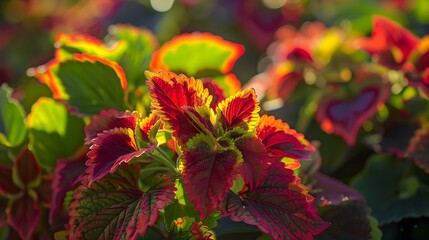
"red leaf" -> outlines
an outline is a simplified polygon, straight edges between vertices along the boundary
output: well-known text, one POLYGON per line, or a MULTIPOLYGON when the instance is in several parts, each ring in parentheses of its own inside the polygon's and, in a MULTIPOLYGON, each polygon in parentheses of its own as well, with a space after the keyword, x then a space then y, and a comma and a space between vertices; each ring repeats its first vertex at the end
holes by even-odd
POLYGON ((36 200, 31 197, 27 191, 19 198, 13 200, 11 205, 7 212, 8 217, 8 221, 11 227, 16 230, 22 239, 30 239, 41 217, 41 214, 39 206, 36 200))
POLYGON ((354 96, 349 96, 346 91, 330 93, 323 97, 317 110, 316 119, 320 124, 324 131, 331 134, 334 133, 341 136, 345 140, 348 145, 352 145, 356 142, 356 137, 362 124, 376 113, 379 106, 385 102, 389 96, 391 90, 381 81, 375 84, 368 80, 368 83, 363 83, 362 86, 357 85, 353 87, 360 89, 358 93, 354 96))
POLYGON ((415 46, 416 46, 419 40, 413 33, 405 28, 389 19, 379 16, 375 16, 373 23, 373 28, 372 37, 368 39, 362 39, 357 42, 359 46, 377 58, 378 62, 390 68, 397 69, 405 62, 415 46))
POLYGON ((65 197, 67 192, 75 188, 78 182, 79 177, 85 172, 86 168, 85 164, 88 158, 86 154, 82 154, 82 155, 75 159, 71 161, 60 160, 58 161, 53 173, 52 189, 51 208, 49 214, 49 222, 52 224, 54 217, 58 212, 62 206, 65 197))
POLYGON ((406 152, 406 153, 410 158, 414 160, 417 165, 427 173, 429 173, 429 162, 428 158, 429 148, 429 129, 428 127, 424 127, 418 130, 417 130, 413 137, 410 141, 410 143, 406 152))
POLYGON ((90 149, 87 155, 90 158, 86 164, 88 168, 86 172, 90 175, 89 184, 104 177, 109 173, 113 173, 117 169, 120 164, 129 162, 133 159, 153 150, 157 146, 156 142, 147 147, 139 149, 136 142, 134 131, 128 128, 116 128, 104 131, 103 133, 98 134, 96 138, 93 140, 93 144, 90 149))
POLYGON ((36 160, 32 152, 27 148, 23 149, 16 159, 15 166, 17 173, 19 184, 21 184, 26 187, 38 180, 41 176, 41 169, 36 160))
POLYGON ((266 150, 260 139, 256 137, 252 136, 244 136, 239 138, 234 141, 237 148, 241 153, 243 157, 244 162, 239 166, 240 173, 243 177, 244 181, 248 186, 250 191, 252 191, 259 186, 264 179, 267 173, 269 158, 266 150))
POLYGON ((224 131, 231 129, 238 126, 245 129, 251 128, 255 124, 259 117, 258 113, 260 109, 259 106, 259 102, 253 89, 249 89, 239 92, 233 96, 226 99, 220 103, 217 108, 217 119, 222 125, 224 131))
POLYGON ((15 185, 15 184, 12 179, 12 168, 2 165, 0 165, 0 193, 6 195, 13 195, 18 193, 21 191, 19 187, 15 185))
POLYGON ((105 130, 109 130, 117 127, 121 127, 126 128, 135 129, 136 120, 134 116, 130 115, 126 116, 124 112, 119 111, 115 109, 108 110, 102 110, 99 115, 94 115, 91 120, 90 124, 85 127, 85 143, 90 144, 92 140, 96 137, 97 134, 102 132, 105 130))
POLYGON ((253 192, 242 191, 237 194, 230 193, 226 202, 224 213, 230 216, 233 221, 242 221, 251 225, 255 225, 263 232, 269 234, 275 239, 313 239, 313 236, 321 232, 328 227, 328 223, 324 221, 316 215, 317 209, 312 205, 314 198, 307 194, 308 191, 305 186, 299 184, 300 179, 293 175, 293 171, 285 168, 284 164, 279 162, 274 162, 268 170, 268 174, 264 182, 253 192))
POLYGON ((193 203, 203 219, 220 205, 233 183, 233 181, 237 174, 237 166, 239 157, 239 153, 235 149, 226 147, 222 148, 212 142, 212 139, 203 134, 199 134, 187 142, 184 153, 184 162, 183 179, 186 191, 188 192, 190 201, 193 203))
POLYGON ((203 88, 202 82, 191 77, 189 79, 183 75, 178 76, 170 72, 159 71, 158 73, 150 72, 146 72, 148 79, 147 83, 150 92, 150 96, 153 100, 152 105, 156 110, 166 124, 165 128, 173 132, 172 136, 179 141, 179 145, 183 146, 190 138, 196 134, 205 131, 200 127, 201 123, 197 123, 185 112, 184 107, 190 107, 194 108, 204 106, 209 107, 211 102, 211 97, 208 92, 208 90, 203 88))
POLYGON ((125 164, 114 173, 108 175, 99 181, 95 182, 89 187, 81 185, 74 196, 74 200, 71 205, 70 218, 69 224, 70 228, 70 239, 135 239, 145 233, 148 227, 154 225, 158 217, 158 211, 166 206, 175 196, 174 192, 176 189, 173 182, 168 178, 162 178, 156 179, 148 191, 142 192, 138 186, 139 170, 138 166, 125 164))
POLYGON ((216 81, 210 78, 209 78, 202 79, 202 80, 204 88, 208 89, 210 95, 213 96, 213 99, 210 106, 211 106, 212 109, 216 109, 217 105, 222 101, 225 99, 226 99, 225 92, 219 85, 216 81))
POLYGON ((297 159, 299 160, 308 159, 313 151, 314 151, 314 147, 305 139, 303 135, 290 128, 288 124, 283 122, 279 119, 276 120, 273 116, 264 115, 261 118, 256 128, 256 134, 262 141, 270 156, 275 158, 286 157, 297 159))

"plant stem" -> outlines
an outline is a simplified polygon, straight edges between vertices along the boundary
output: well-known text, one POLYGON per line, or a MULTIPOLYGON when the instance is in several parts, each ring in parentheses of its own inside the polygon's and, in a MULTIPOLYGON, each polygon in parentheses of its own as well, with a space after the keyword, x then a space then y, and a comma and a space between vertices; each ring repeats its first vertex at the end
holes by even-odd
POLYGON ((155 171, 170 171, 170 168, 166 167, 147 167, 149 168, 145 168, 140 170, 140 174, 147 174, 151 173, 155 171))
POLYGON ((156 148, 154 150, 156 154, 157 155, 151 154, 156 160, 157 160, 173 172, 177 174, 178 173, 179 173, 178 169, 174 165, 169 159, 166 155, 166 154, 162 152, 163 151, 159 149, 159 147, 156 148))

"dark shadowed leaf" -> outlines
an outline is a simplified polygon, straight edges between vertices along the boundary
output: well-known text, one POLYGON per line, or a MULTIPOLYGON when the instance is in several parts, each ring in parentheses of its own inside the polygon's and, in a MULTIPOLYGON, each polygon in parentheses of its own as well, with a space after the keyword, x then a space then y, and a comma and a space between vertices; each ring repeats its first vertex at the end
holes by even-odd
POLYGON ((33 106, 31 112, 27 117, 27 122, 29 130, 29 148, 34 154, 38 162, 43 168, 52 169, 55 165, 55 160, 59 157, 65 157, 69 155, 74 151, 82 144, 84 137, 84 121, 81 119, 71 115, 70 114, 65 106, 49 98, 41 97, 33 106))
POLYGON ((20 192, 22 190, 17 186, 14 184, 12 177, 12 168, 7 166, 1 165, 0 166, 0 193, 3 195, 7 195, 5 196, 16 194, 20 192))
POLYGON ((133 165, 126 164, 114 173, 108 175, 101 180, 93 183, 90 188, 81 185, 74 196, 74 200, 71 205, 70 220, 70 238, 96 239, 134 239, 144 234, 149 226, 154 225, 158 217, 158 211, 166 206, 174 197, 175 186, 173 182, 167 177, 156 179, 150 189, 145 192, 140 190, 137 183, 139 175, 139 168, 133 165))
POLYGON ((65 197, 67 192, 73 189, 77 186, 79 177, 85 172, 86 168, 85 164, 88 159, 85 152, 78 157, 70 161, 67 161, 63 159, 58 160, 55 168, 53 172, 52 191, 51 206, 49 214, 49 220, 51 224, 55 216, 63 205, 65 197))
POLYGON ((5 84, 0 86, 0 143, 9 147, 13 147, 17 146, 22 143, 25 138, 27 131, 25 126, 24 117, 24 113, 22 108, 19 103, 11 98, 12 89, 5 84))
POLYGON ((87 172, 89 175, 89 183, 101 179, 109 173, 113 173, 121 164, 126 163, 138 157, 145 153, 150 152, 157 146, 156 141, 147 147, 141 148, 138 147, 133 129, 127 128, 115 128, 110 130, 106 130, 102 133, 98 134, 96 138, 93 140, 93 144, 90 149, 87 155, 89 159, 86 164, 88 167, 87 172))
POLYGON ((312 188, 312 194, 315 198, 315 204, 319 206, 332 205, 339 205, 343 202, 348 201, 360 201, 364 202, 365 199, 362 194, 345 184, 335 179, 321 173, 315 173, 313 176, 317 182, 312 188))
POLYGON ((417 165, 427 173, 429 173, 429 127, 425 127, 427 128, 422 128, 416 131, 415 134, 411 140, 408 148, 406 152, 407 155, 415 161, 417 165))
POLYGON ((41 177, 41 171, 40 167, 35 158, 32 152, 28 148, 24 148, 21 152, 16 159, 14 169, 14 180, 16 185, 25 188, 37 187, 40 183, 41 177))
POLYGON ((10 206, 7 211, 9 225, 16 230, 22 239, 30 239, 41 217, 41 213, 40 210, 39 205, 36 200, 31 196, 30 196, 29 192, 25 192, 23 195, 18 198, 13 200, 10 206))
POLYGON ((1 196, 0 199, 0 228, 2 228, 7 222, 6 209, 8 201, 9 200, 1 196))
POLYGON ((319 209, 319 215, 325 220, 331 223, 330 227, 326 230, 316 237, 316 239, 337 240, 343 239, 358 240, 363 240, 372 239, 372 230, 369 217, 369 210, 367 206, 363 202, 359 201, 345 201, 338 205, 331 205, 323 207, 319 209))
POLYGON ((429 216, 429 208, 427 204, 429 201, 429 190, 427 186, 418 179, 416 175, 409 175, 415 172, 422 172, 412 162, 390 156, 386 154, 377 154, 370 158, 362 171, 351 181, 351 186, 361 192, 365 197, 368 205, 372 210, 372 215, 382 224, 401 220, 406 217, 414 217, 429 216))
POLYGON ((330 225, 317 215, 317 210, 313 205, 313 197, 308 194, 308 189, 299 183, 300 179, 293 175, 293 171, 285 168, 285 164, 278 162, 274 162, 268 169, 268 174, 265 180, 255 191, 251 192, 243 190, 237 194, 229 192, 224 211, 233 221, 242 221, 248 224, 257 226, 263 232, 269 234, 275 239, 312 239, 313 236, 321 232, 330 225))
POLYGON ((187 142, 184 152, 184 162, 183 179, 186 191, 188 192, 190 201, 193 203, 200 214, 200 219, 205 219, 212 211, 217 209, 219 205, 224 199, 231 186, 238 172, 237 167, 238 162, 241 157, 239 152, 235 148, 231 147, 221 148, 213 143, 212 139, 203 134, 199 134, 187 142))

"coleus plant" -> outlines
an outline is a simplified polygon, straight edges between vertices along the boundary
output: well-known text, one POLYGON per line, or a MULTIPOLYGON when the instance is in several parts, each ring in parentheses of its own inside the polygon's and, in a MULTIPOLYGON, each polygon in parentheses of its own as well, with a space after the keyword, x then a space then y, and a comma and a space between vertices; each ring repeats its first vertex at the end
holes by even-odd
MULTIPOLYGON (((146 30, 123 25, 112 26, 105 42, 86 35, 76 34, 60 34, 57 39, 55 58, 46 65, 30 69, 28 73, 50 88, 53 97, 41 97, 33 106, 24 126, 23 112, 5 89, 1 102, 10 110, 17 108, 16 116, 20 121, 11 122, 2 117, 2 144, 18 149, 24 146, 35 167, 52 179, 48 214, 43 214, 41 221, 28 221, 28 231, 24 233, 11 215, 0 215, 0 224, 7 223, 26 240, 35 233, 48 235, 55 231, 56 238, 120 238, 215 239, 217 222, 227 218, 244 224, 277 239, 309 239, 326 229, 330 224, 319 217, 308 188, 302 184, 296 173, 300 160, 308 159, 315 149, 305 138, 279 119, 259 113, 260 107, 255 92, 251 89, 240 91, 239 82, 231 72, 232 66, 244 50, 241 45, 231 43, 210 34, 189 34, 178 37, 160 47, 151 57, 158 45, 152 34, 146 30), (184 55, 200 64, 182 65, 184 55), (191 73, 202 80, 171 72, 169 70, 191 73), (42 222, 50 222, 52 228, 34 228, 42 222), (201 53, 205 48, 204 57, 213 61, 201 61, 201 53)), ((33 194, 32 184, 28 199, 34 202, 32 212, 40 216, 36 200, 42 201, 42 196, 33 194)), ((11 174, 10 162, 21 163, 20 157, 13 158, 13 153, 4 164, 5 179, 11 174)), ((1 199, 10 202, 2 211, 11 212, 15 197, 1 199)), ((11 197, 15 193, 1 189, 11 197)), ((35 188, 43 185, 34 183, 35 188)))

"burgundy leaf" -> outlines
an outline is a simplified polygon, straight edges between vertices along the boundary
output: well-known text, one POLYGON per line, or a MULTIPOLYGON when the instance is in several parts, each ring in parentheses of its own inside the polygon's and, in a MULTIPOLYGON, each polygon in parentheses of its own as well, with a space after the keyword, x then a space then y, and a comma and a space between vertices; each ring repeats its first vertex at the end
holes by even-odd
POLYGON ((38 180, 41 176, 41 169, 36 160, 32 152, 27 148, 23 149, 16 159, 15 166, 15 167, 17 171, 19 184, 23 184, 23 188, 24 186, 26 187, 38 180))
POLYGON ((200 134, 189 140, 186 145, 184 153, 184 162, 183 179, 186 191, 188 192, 190 201, 193 203, 203 219, 220 205, 232 185, 237 173, 237 167, 239 155, 236 149, 225 147, 222 148, 212 142, 212 139, 205 135, 200 134))
POLYGON ((107 130, 119 127, 126 128, 135 129, 136 123, 136 117, 130 114, 119 111, 115 109, 108 110, 102 110, 99 115, 94 115, 89 125, 85 127, 85 144, 91 144, 92 139, 94 139, 98 133, 104 132, 102 131, 107 130))
POLYGON ((176 189, 172 180, 166 177, 155 179, 149 190, 145 192, 141 191, 138 186, 139 173, 140 169, 135 165, 124 164, 114 173, 108 175, 99 181, 95 182, 89 188, 81 184, 74 196, 74 200, 71 205, 70 218, 69 224, 70 228, 69 238, 74 239, 135 239, 139 236, 144 235, 148 227, 154 225, 158 217, 158 211, 163 208, 174 198, 176 189))
POLYGON ((315 204, 319 206, 332 205, 338 205, 346 201, 360 201, 365 202, 365 199, 362 194, 345 184, 337 180, 320 173, 316 173, 312 176, 317 180, 316 184, 312 188, 313 195, 315 198, 315 204))
POLYGON ((32 235, 41 217, 41 212, 39 206, 37 202, 28 192, 24 192, 22 196, 18 198, 13 200, 7 212, 8 218, 8 222, 12 228, 16 230, 21 238, 26 240, 31 238, 32 235))
POLYGON ((52 189, 51 208, 49 214, 49 221, 52 225, 54 217, 58 212, 62 206, 65 197, 67 192, 75 188, 78 182, 79 177, 84 173, 87 168, 85 164, 88 158, 87 158, 86 154, 82 154, 81 156, 71 161, 62 160, 58 160, 58 161, 53 173, 52 189))
POLYGON ((15 185, 12 179, 12 168, 2 165, 0 165, 0 193, 6 195, 11 195, 19 193, 21 191, 20 188, 15 185))
POLYGON ((104 177, 109 173, 113 173, 117 169, 120 164, 129 162, 133 159, 138 157, 147 152, 151 152, 157 145, 156 142, 145 148, 138 149, 138 148, 134 134, 134 130, 127 128, 116 128, 104 131, 103 133, 98 134, 96 138, 95 138, 88 154, 89 160, 85 163, 88 167, 86 172, 90 175, 89 184, 104 177))
POLYGON ((241 153, 243 157, 244 162, 240 164, 239 169, 244 181, 248 186, 250 191, 252 191, 259 186, 259 185, 264 179, 267 173, 269 158, 266 150, 260 139, 256 137, 252 136, 244 136, 235 140, 235 145, 241 153))
POLYGON ((263 115, 261 118, 256 128, 256 134, 262 141, 270 156, 276 158, 283 157, 287 157, 296 159, 300 160, 309 159, 310 155, 314 151, 314 147, 305 139, 303 134, 297 133, 295 130, 291 129, 287 123, 283 123, 280 119, 276 119, 272 116, 263 115))
POLYGON ((270 235, 275 239, 312 239, 313 236, 321 232, 330 225, 317 215, 317 209, 312 205, 314 198, 306 193, 308 192, 305 186, 299 184, 300 179, 293 175, 293 171, 285 168, 285 164, 278 162, 274 162, 268 170, 268 174, 265 180, 255 191, 251 192, 243 190, 237 194, 230 192, 227 199, 224 211, 233 221, 242 221, 248 224, 257 226, 261 231, 270 235))
POLYGON ((38 197, 38 201, 41 205, 42 206, 46 206, 44 207, 50 208, 51 201, 52 197, 52 187, 51 189, 52 181, 52 177, 49 175, 44 175, 42 177, 40 185, 35 189, 36 192, 38 197))
POLYGON ((374 115, 382 104, 386 101, 390 94, 390 88, 384 82, 380 80, 380 76, 368 73, 362 73, 361 77, 358 82, 353 88, 356 89, 357 93, 350 96, 346 90, 339 89, 339 91, 332 92, 326 95, 321 101, 317 110, 316 117, 317 121, 321 124, 321 128, 326 132, 331 134, 333 133, 342 137, 348 145, 352 145, 355 143, 357 135, 362 124, 374 115))

